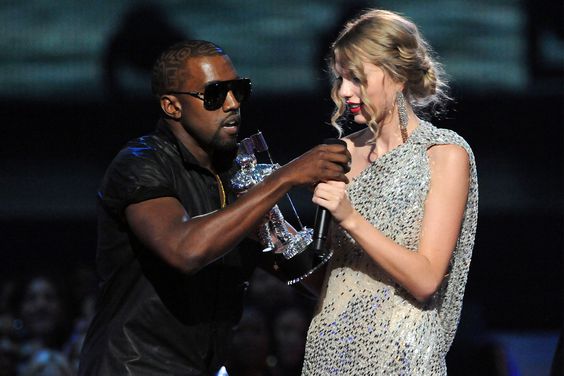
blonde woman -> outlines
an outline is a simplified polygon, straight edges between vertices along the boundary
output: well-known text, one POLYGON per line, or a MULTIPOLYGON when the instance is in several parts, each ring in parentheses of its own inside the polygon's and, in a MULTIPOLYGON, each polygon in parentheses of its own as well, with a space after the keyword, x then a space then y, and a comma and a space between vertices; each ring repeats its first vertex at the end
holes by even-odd
POLYGON ((318 184, 312 201, 329 210, 334 219, 330 245, 334 253, 320 288, 320 301, 308 332, 303 375, 446 375, 445 357, 454 337, 460 314, 476 229, 478 192, 475 163, 471 149, 465 141, 453 131, 438 128, 417 116, 426 108, 435 108, 448 99, 440 65, 433 58, 430 48, 411 21, 390 11, 370 10, 346 25, 331 47, 330 65, 335 78, 331 96, 337 106, 331 122, 339 129, 338 121, 347 110, 357 123, 367 126, 344 139, 353 158, 348 183, 332 181, 318 184))

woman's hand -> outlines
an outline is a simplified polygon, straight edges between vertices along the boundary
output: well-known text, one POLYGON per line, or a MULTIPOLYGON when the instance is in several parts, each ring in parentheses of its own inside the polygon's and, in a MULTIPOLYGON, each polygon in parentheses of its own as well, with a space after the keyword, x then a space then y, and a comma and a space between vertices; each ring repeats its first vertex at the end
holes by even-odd
POLYGON ((325 183, 321 182, 316 186, 312 200, 314 203, 323 207, 330 211, 335 221, 339 224, 341 224, 349 218, 356 212, 349 200, 346 191, 346 185, 344 182, 336 181, 329 181, 325 183))

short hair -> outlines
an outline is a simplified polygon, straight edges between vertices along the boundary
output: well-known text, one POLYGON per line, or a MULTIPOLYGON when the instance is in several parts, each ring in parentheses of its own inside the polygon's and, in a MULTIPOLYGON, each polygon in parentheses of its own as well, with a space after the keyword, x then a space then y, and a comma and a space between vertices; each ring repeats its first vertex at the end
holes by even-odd
MULTIPOLYGON (((395 81, 404 83, 404 95, 411 105, 418 111, 429 107, 434 112, 438 112, 450 98, 447 93, 448 87, 441 64, 436 61, 433 50, 421 35, 416 25, 408 19, 396 13, 384 10, 369 10, 347 23, 332 45, 329 60, 330 67, 333 73, 337 62, 344 65, 343 68, 351 72, 365 84, 366 80, 362 63, 369 62, 381 68, 395 81)), ((337 106, 331 120, 333 125, 340 131, 337 121, 343 114, 346 106, 342 99, 338 97, 339 81, 334 81, 331 94, 332 98, 337 106)), ((368 108, 371 116, 367 124, 375 131, 377 114, 373 113, 376 109, 368 108)), ((365 87, 361 83, 361 94, 366 97, 365 87)))
POLYGON ((153 66, 152 73, 151 86, 153 95, 158 97, 167 92, 181 90, 182 85, 189 77, 189 73, 185 68, 186 61, 191 58, 203 56, 221 56, 226 54, 221 47, 211 42, 202 40, 187 40, 175 44, 167 48, 159 57, 153 66))

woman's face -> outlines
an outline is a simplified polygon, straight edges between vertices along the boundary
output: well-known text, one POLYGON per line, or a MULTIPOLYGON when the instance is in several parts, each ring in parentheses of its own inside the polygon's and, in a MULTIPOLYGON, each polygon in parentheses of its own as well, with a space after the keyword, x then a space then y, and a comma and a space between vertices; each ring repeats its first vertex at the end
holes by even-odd
POLYGON ((60 299, 54 286, 48 281, 42 278, 36 278, 29 284, 25 293, 21 308, 22 319, 32 336, 44 336, 52 334, 57 328, 63 318, 63 308, 60 299))
MULTIPOLYGON (((385 123, 390 114, 395 97, 395 93, 402 90, 402 85, 393 81, 390 76, 379 67, 371 63, 363 62, 363 69, 366 79, 366 95, 372 109, 376 115, 375 121, 380 124, 385 123)), ((345 100, 348 109, 354 117, 355 122, 361 124, 366 124, 370 116, 367 108, 368 104, 363 102, 361 98, 361 83, 360 78, 354 77, 353 73, 343 68, 343 67, 338 61, 335 67, 340 83, 338 91, 338 95, 345 100)))

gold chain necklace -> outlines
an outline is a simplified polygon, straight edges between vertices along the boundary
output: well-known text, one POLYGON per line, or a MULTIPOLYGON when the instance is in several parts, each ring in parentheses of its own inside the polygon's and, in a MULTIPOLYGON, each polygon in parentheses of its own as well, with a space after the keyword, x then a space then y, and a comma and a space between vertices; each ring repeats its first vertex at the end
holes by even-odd
POLYGON ((226 194, 224 188, 224 187, 220 178, 219 175, 215 174, 214 175, 217 182, 219 191, 220 199, 220 204, 221 208, 224 208, 226 205, 226 194))

